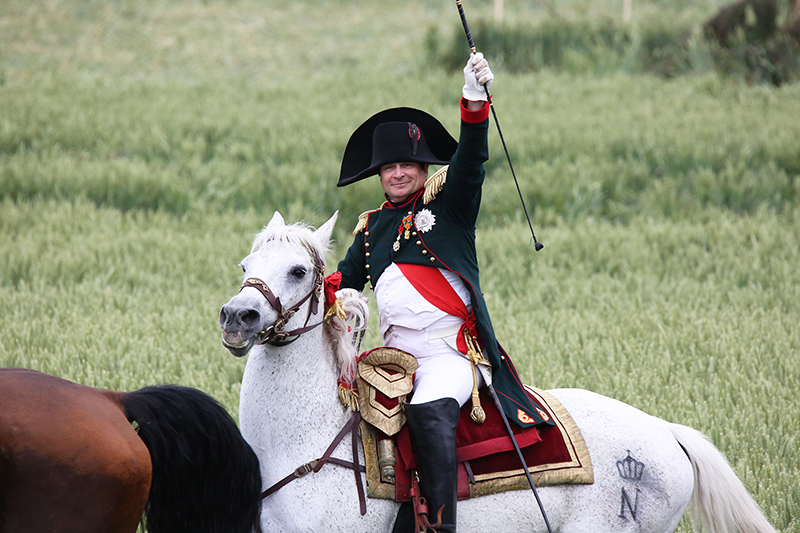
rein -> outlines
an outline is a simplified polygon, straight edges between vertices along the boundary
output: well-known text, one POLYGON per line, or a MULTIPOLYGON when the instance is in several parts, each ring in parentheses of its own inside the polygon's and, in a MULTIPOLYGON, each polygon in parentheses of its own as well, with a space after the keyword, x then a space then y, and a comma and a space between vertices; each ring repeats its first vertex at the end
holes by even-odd
POLYGON ((261 495, 262 500, 274 493, 292 481, 312 472, 317 474, 326 463, 337 464, 353 470, 359 499, 360 512, 362 516, 366 514, 366 497, 360 473, 366 471, 366 467, 357 463, 358 453, 358 433, 357 428, 361 418, 360 412, 356 411, 331 443, 325 452, 320 458, 301 465, 288 475, 264 491, 261 495), (348 432, 350 432, 353 458, 352 462, 330 456, 348 432))
MULTIPOLYGON (((324 265, 320 256, 312 252, 314 259, 314 285, 311 291, 288 309, 283 306, 280 300, 262 279, 254 277, 247 278, 242 285, 240 291, 247 287, 255 288, 261 293, 278 314, 275 322, 256 334, 258 344, 269 344, 273 346, 284 346, 298 339, 300 335, 314 329, 324 323, 324 319, 312 325, 307 325, 312 315, 317 315, 324 284, 324 265), (310 300, 309 310, 303 327, 288 331, 284 331, 286 324, 309 298, 310 300)), ((321 457, 299 466, 291 473, 261 493, 262 500, 274 493, 291 482, 313 472, 317 473, 328 463, 336 464, 353 470, 358 494, 360 511, 362 516, 366 514, 366 494, 360 474, 366 472, 366 466, 358 464, 358 426, 361 420, 361 412, 355 411, 349 420, 336 436, 321 457), (348 433, 351 433, 351 441, 353 461, 348 461, 330 456, 348 433)), ((257 525, 257 533, 261 532, 260 521, 257 525)))
POLYGON ((242 285, 240 291, 247 287, 255 288, 263 295, 277 313, 278 317, 274 323, 256 334, 258 344, 269 344, 273 346, 285 346, 296 340, 302 334, 312 330, 322 324, 324 320, 309 326, 308 323, 312 316, 317 314, 324 281, 324 266, 320 257, 316 254, 312 254, 315 259, 314 273, 315 273, 314 285, 310 292, 288 309, 281 304, 280 300, 263 280, 253 277, 246 279, 242 285), (288 331, 284 331, 287 323, 305 302, 310 299, 309 310, 303 327, 288 331))

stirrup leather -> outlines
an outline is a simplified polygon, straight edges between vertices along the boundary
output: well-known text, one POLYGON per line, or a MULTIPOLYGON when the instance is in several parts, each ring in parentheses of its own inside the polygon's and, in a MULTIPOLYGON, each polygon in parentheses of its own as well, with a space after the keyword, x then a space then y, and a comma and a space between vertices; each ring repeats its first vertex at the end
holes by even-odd
POLYGON ((418 483, 418 472, 413 470, 411 490, 410 488, 411 502, 414 510, 415 526, 415 533, 426 533, 431 529, 435 533, 442 523, 442 514, 444 510, 445 504, 440 507, 437 513, 437 523, 431 524, 429 520, 427 501, 421 494, 418 483))

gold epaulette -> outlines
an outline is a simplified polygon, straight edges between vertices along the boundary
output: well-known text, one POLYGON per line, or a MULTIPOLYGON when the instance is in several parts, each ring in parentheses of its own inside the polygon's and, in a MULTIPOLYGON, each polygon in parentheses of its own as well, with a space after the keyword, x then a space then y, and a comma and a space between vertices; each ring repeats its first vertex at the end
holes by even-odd
POLYGON ((446 181, 447 172, 449 165, 442 167, 425 181, 424 188, 425 190, 423 198, 424 205, 430 203, 442 189, 446 181))
POLYGON ((362 231, 366 228, 369 215, 375 210, 366 211, 359 215, 357 225, 353 231, 353 235, 356 235, 362 231))

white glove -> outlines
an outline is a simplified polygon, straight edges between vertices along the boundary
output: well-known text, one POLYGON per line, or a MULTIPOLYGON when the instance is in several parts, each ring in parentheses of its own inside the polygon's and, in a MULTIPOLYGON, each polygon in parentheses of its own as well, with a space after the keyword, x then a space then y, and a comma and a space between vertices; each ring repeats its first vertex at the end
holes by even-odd
POLYGON ((356 298, 361 297, 361 293, 355 289, 349 288, 344 288, 339 290, 335 293, 337 298, 341 301, 344 301, 348 299, 356 298))
POLYGON ((469 59, 463 70, 465 78, 465 83, 462 90, 462 95, 466 100, 479 101, 487 101, 487 96, 486 92, 491 88, 494 76, 490 69, 487 61, 481 52, 471 54, 469 59))

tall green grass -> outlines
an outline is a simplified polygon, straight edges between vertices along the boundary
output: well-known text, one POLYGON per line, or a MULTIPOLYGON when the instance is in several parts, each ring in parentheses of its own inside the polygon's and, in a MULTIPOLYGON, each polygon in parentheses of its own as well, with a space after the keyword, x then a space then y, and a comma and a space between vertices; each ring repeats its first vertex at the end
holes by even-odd
MULTIPOLYGON (((540 253, 533 252, 523 223, 482 228, 478 244, 486 296, 498 335, 526 381, 542 387, 582 387, 612 396, 667 420, 687 424, 706 432, 724 452, 780 531, 797 531, 796 512, 799 504, 796 438, 800 417, 794 400, 800 377, 798 366, 800 305, 800 222, 796 210, 780 215, 764 211, 745 217, 723 211, 710 210, 694 219, 677 222, 661 217, 637 218, 627 225, 589 217, 545 227, 540 235, 547 247, 540 253)), ((126 213, 85 202, 38 201, 18 203, 7 200, 0 207, 0 232, 13 238, 0 241, 0 314, 3 318, 0 358, 4 365, 35 368, 91 385, 127 390, 156 382, 177 382, 199 387, 215 395, 235 413, 244 361, 233 358, 223 349, 215 322, 219 307, 237 290, 240 272, 235 263, 248 252, 253 233, 267 220, 255 211, 175 217, 166 213, 126 213)), ((379 342, 373 329, 364 346, 379 342)), ((341 255, 341 244, 329 261, 341 255)))
MULTIPOLYGON (((375 201, 371 182, 350 187, 355 193, 338 194, 334 186, 341 154, 350 131, 377 108, 398 105, 387 96, 375 104, 352 103, 362 115, 345 114, 343 103, 328 104, 327 82, 309 82, 301 101, 281 89, 268 90, 248 80, 209 81, 207 87, 165 86, 160 82, 121 83, 108 87, 71 81, 28 88, 0 88, 3 97, 14 104, 6 109, 0 135, 2 196, 18 200, 38 198, 68 199, 78 197, 123 210, 157 209, 179 214, 198 208, 220 210, 303 204, 328 212, 342 207, 350 218, 375 201)), ((504 128, 513 133, 508 144, 528 201, 536 207, 567 217, 590 215, 624 219, 632 214, 654 212, 679 216, 712 206, 750 214, 763 206, 779 211, 798 202, 800 162, 796 116, 800 116, 799 85, 776 90, 726 85, 713 75, 670 81, 621 74, 599 78, 581 78, 564 74, 539 74, 499 78, 495 106, 504 128)), ((440 116, 455 131, 458 117, 451 104, 458 96, 458 79, 450 75, 430 83, 419 73, 395 83, 403 104, 416 102, 440 116)), ((483 214, 494 219, 516 211, 513 182, 508 180, 505 159, 495 156, 488 166, 490 184, 483 214)), ((495 136, 491 152, 500 156, 503 151, 495 136)))
MULTIPOLYGON (((374 111, 403 104, 431 111, 456 133, 461 76, 439 67, 426 52, 429 27, 437 24, 444 36, 458 19, 452 2, 230 2, 53 0, 37 4, 8 0, 0 8, 0 365, 32 367, 89 385, 127 390, 162 381, 203 388, 236 414, 243 363, 223 350, 216 322, 219 308, 238 289, 240 271, 236 266, 274 210, 317 226, 340 209, 329 272, 343 254, 358 213, 383 201, 378 184, 370 179, 340 190, 335 187, 342 152, 350 132, 374 111)), ((482 283, 498 335, 526 381, 541 387, 582 387, 612 396, 665 419, 702 429, 720 447, 780 532, 800 532, 800 456, 795 449, 800 417, 794 398, 800 379, 800 293, 799 86, 750 86, 710 71, 669 79, 596 64, 604 58, 561 57, 582 68, 516 73, 490 55, 497 77, 493 90, 495 105, 543 251, 535 254, 497 135, 493 130, 478 238, 482 283)), ((678 20, 700 20, 718 7, 712 2, 635 2, 638 25, 658 12, 678 20)), ((557 8, 574 21, 618 18, 616 1, 563 0, 557 8)), ((508 17, 538 21, 550 16, 532 3, 506 3, 508 17)), ((491 15, 490 1, 465 4, 474 27, 491 15)), ((380 342, 374 327, 364 346, 380 342)))
MULTIPOLYGON (((564 72, 606 74, 614 72, 647 73, 667 78, 712 70, 724 76, 753 83, 771 83, 777 85, 800 80, 800 42, 783 31, 793 7, 791 2, 782 2, 775 21, 778 31, 773 35, 753 37, 749 27, 731 31, 725 47, 705 30, 704 24, 725 5, 697 2, 690 6, 673 3, 636 2, 635 9, 636 16, 627 21, 607 10, 586 14, 577 14, 567 5, 567 16, 557 12, 548 16, 515 13, 500 20, 486 17, 471 25, 471 33, 486 55, 494 59, 496 65, 514 73, 533 72, 546 69, 564 72)), ((455 22, 448 28, 437 24, 429 27, 425 42, 427 54, 432 62, 450 70, 457 70, 463 63, 461 57, 465 40, 461 24, 455 22)), ((596 2, 600 7, 608 3, 596 2)))

